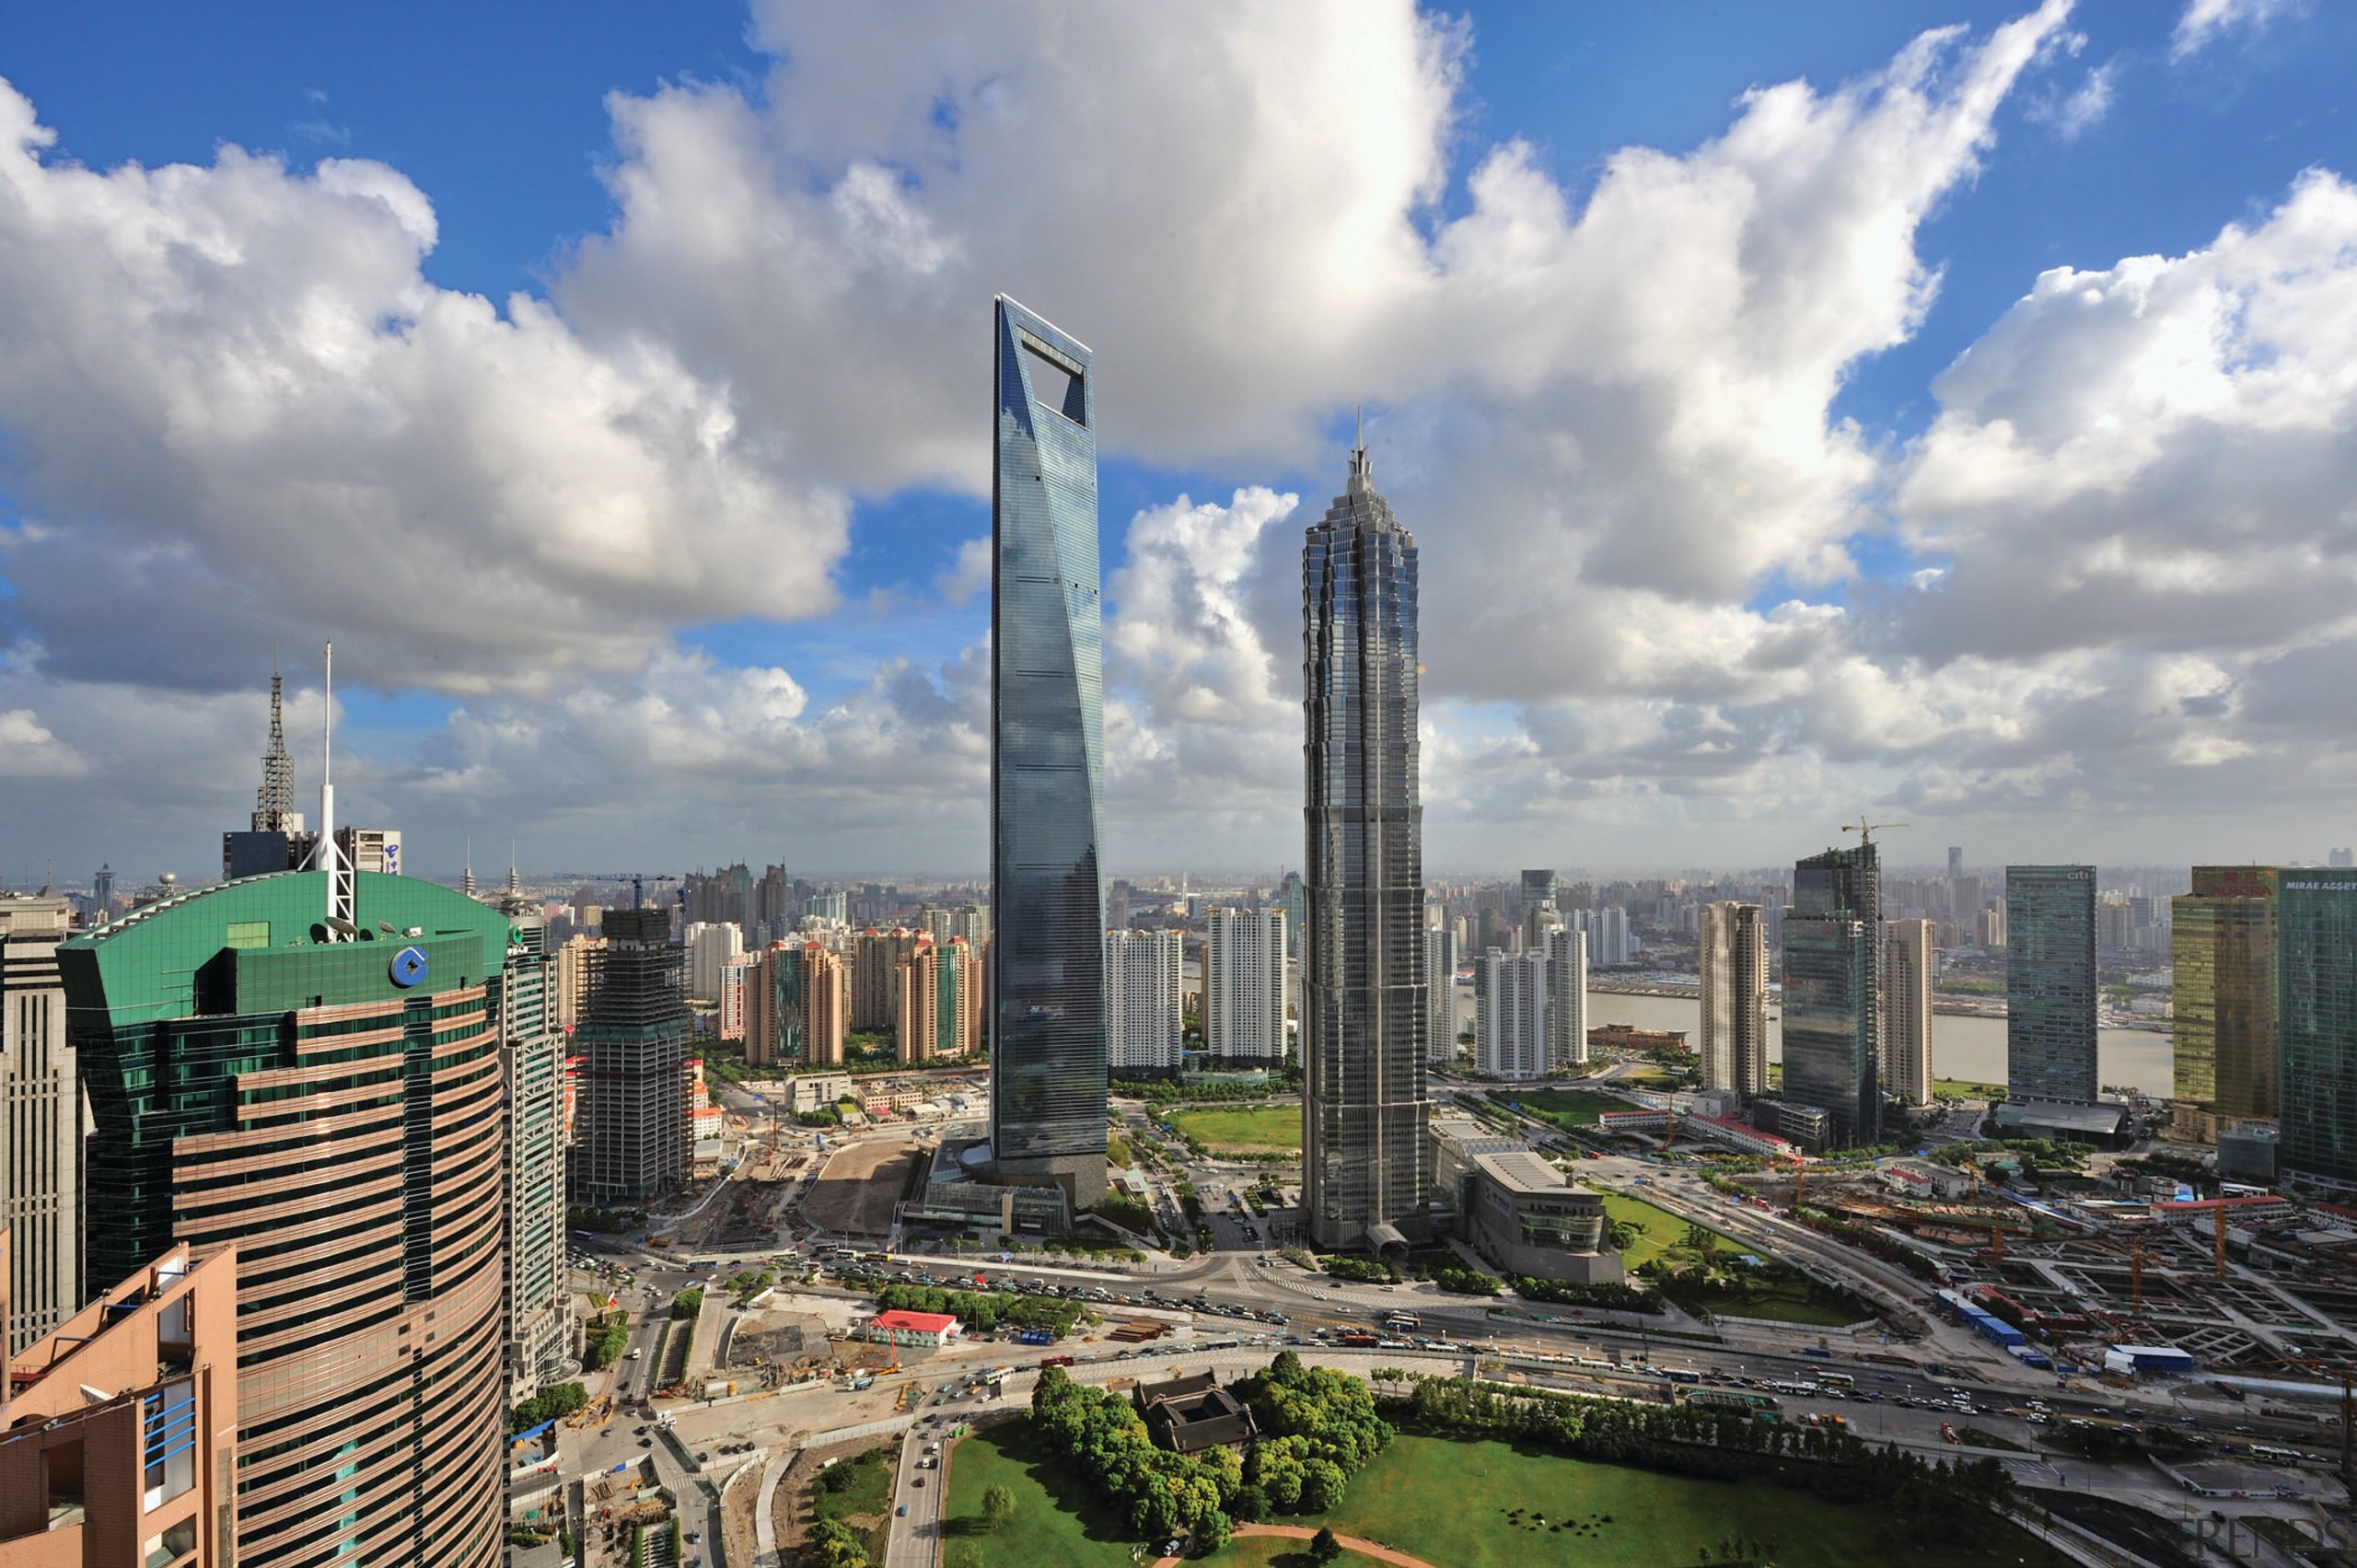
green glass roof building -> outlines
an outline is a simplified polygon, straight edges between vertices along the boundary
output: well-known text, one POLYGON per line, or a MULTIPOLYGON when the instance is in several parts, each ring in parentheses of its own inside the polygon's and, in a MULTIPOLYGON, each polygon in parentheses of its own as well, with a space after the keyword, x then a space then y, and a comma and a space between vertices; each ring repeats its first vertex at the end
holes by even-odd
POLYGON ((2344 1194, 2357 1191, 2357 870, 2303 868, 2277 872, 2277 1057, 2280 1073, 2280 1167, 2288 1182, 2344 1194))
POLYGON ((234 1241, 238 1258, 237 1560, 245 1564, 366 1563, 489 1568, 499 1561, 504 1511, 503 1297, 506 1281, 502 1004, 509 962, 533 958, 499 912, 437 885, 399 877, 357 873, 354 937, 330 942, 324 874, 287 871, 174 894, 60 947, 67 1015, 96 1122, 87 1165, 88 1278, 112 1282, 184 1240, 201 1254, 234 1241))

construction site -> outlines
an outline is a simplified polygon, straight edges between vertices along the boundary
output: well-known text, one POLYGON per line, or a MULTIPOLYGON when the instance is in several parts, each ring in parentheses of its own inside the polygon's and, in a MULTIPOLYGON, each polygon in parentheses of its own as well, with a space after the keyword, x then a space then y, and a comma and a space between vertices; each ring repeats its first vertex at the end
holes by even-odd
POLYGON ((2088 1193, 2035 1197, 1987 1181, 1968 1167, 1953 1197, 1893 1191, 1886 1169, 1807 1173, 1777 1185, 1795 1205, 1903 1247, 1932 1264, 1938 1280, 1926 1282, 1927 1306, 1977 1329, 2023 1360, 2124 1385, 2146 1372, 2199 1373, 2229 1397, 2258 1398, 2269 1412, 2342 1434, 2345 1388, 2357 1361, 2357 1213, 2270 1196, 2167 1200, 2088 1193), (1933 1294, 1935 1282, 1960 1302, 1933 1294))

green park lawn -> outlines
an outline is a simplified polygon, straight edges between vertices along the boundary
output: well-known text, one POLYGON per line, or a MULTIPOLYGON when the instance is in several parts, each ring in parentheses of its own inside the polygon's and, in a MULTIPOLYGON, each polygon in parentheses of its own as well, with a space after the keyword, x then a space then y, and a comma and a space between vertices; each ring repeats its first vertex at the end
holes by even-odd
POLYGON ((858 1531, 868 1540, 871 1558, 881 1561, 897 1458, 897 1445, 884 1444, 830 1468, 847 1470, 853 1479, 845 1491, 832 1492, 822 1486, 815 1491, 815 1510, 818 1519, 838 1519, 858 1531))
MULTIPOLYGON (((1653 1259, 1667 1257, 1676 1264, 1692 1260, 1695 1255, 1685 1240, 1695 1224, 1643 1200, 1608 1191, 1603 1196, 1608 1220, 1616 1225, 1625 1223, 1637 1226, 1641 1234, 1635 1244, 1624 1250, 1623 1266, 1631 1271, 1653 1259)), ((1713 1230, 1711 1249, 1730 1255, 1755 1250, 1713 1230)))
MULTIPOLYGON (((1773 1542, 1779 1568, 1904 1568, 1932 1560, 1876 1547, 1873 1509, 1819 1503, 1805 1493, 1757 1481, 1709 1481, 1517 1449, 1504 1443, 1403 1435, 1353 1482, 1341 1506, 1324 1517, 1289 1516, 1281 1523, 1331 1526, 1338 1533, 1376 1540, 1444 1568, 1686 1568, 1733 1534, 1773 1542)), ((1031 1441, 1028 1423, 1018 1420, 983 1430, 956 1445, 949 1479, 947 1568, 970 1561, 979 1568, 1129 1568, 1131 1543, 1122 1524, 1098 1504, 1090 1490, 1031 1441), (981 1499, 991 1484, 1006 1484, 1017 1501, 1012 1521, 997 1535, 982 1533, 981 1499)), ((2000 1546, 1976 1550, 1943 1543, 1938 1568, 2067 1568, 2064 1558, 2039 1558, 2037 1543, 2014 1536, 2000 1546)), ((1307 1568, 1306 1542, 1260 1538, 1239 1539, 1202 1561, 1207 1568, 1307 1568)))
POLYGON ((1192 1109, 1170 1112, 1167 1119, 1172 1126, 1213 1152, 1260 1153, 1296 1153, 1302 1148, 1302 1112, 1297 1106, 1276 1106, 1192 1109))
MULTIPOLYGON (((1743 1265, 1738 1265, 1730 1272, 1730 1287, 1704 1292, 1689 1285, 1664 1285, 1665 1292, 1687 1310, 1764 1319, 1810 1327, 1844 1327, 1873 1315, 1867 1308, 1810 1299, 1806 1283, 1791 1280, 1748 1280, 1743 1265)), ((1657 1258, 1674 1269, 1700 1260, 1700 1254, 1686 1239, 1696 1224, 1639 1199, 1607 1192, 1605 1202, 1610 1221, 1639 1225, 1642 1237, 1624 1254, 1624 1263, 1631 1271, 1657 1258)), ((1712 1252, 1730 1257, 1758 1250, 1712 1230, 1712 1252)))
POLYGON ((1933 1095, 1989 1100, 1998 1100, 2006 1098, 2007 1091, 2004 1086, 1960 1080, 1935 1079, 1933 1083, 1933 1095))
POLYGON ((1527 1114, 1563 1129, 1596 1124, 1600 1111, 1632 1109, 1629 1100, 1607 1093, 1575 1088, 1492 1090, 1490 1098, 1500 1104, 1514 1106, 1527 1114))

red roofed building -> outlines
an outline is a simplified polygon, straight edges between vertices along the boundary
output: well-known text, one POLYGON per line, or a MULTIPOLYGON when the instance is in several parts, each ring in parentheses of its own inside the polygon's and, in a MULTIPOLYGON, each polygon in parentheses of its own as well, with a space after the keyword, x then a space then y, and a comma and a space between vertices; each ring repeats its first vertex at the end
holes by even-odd
POLYGON ((869 1340, 905 1345, 943 1346, 957 1337, 961 1327, 954 1315, 888 1309, 874 1318, 866 1330, 869 1340))

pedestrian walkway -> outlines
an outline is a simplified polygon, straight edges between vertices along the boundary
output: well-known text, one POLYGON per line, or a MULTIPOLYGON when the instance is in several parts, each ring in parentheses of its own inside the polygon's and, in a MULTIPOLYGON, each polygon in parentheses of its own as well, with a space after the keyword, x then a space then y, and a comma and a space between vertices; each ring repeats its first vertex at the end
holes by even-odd
MULTIPOLYGON (((1343 1549, 1401 1568, 1434 1568, 1422 1560, 1362 1538, 1338 1534, 1335 1539, 1343 1549)), ((1271 1537, 1306 1541, 1314 1538, 1317 1531, 1310 1527, 1264 1524, 1237 1524, 1232 1528, 1235 1537, 1271 1537)), ((1178 1568, 1185 1559, 1174 1556, 1159 1559, 1154 1568, 1178 1568)))

